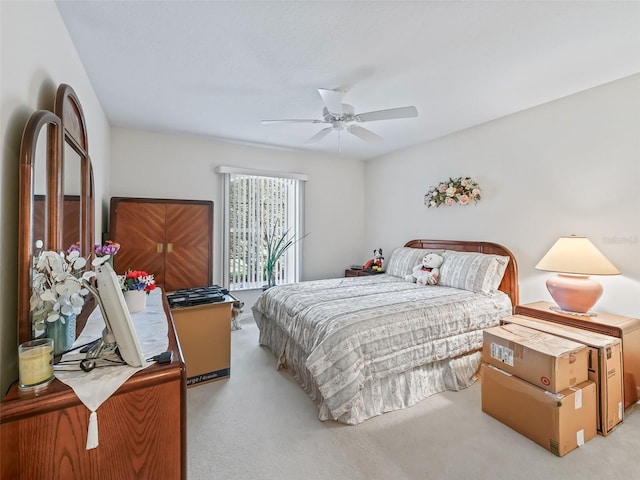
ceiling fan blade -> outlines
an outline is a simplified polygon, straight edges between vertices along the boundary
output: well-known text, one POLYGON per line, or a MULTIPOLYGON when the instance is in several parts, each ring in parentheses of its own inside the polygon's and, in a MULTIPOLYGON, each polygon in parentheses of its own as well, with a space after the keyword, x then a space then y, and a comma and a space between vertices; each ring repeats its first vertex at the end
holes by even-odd
POLYGON ((262 124, 281 123, 315 123, 313 124, 322 123, 329 123, 324 120, 312 119, 273 119, 271 120, 262 120, 261 122, 262 124))
POLYGON ((339 91, 324 89, 318 89, 319 94, 320 94, 325 105, 329 113, 336 114, 343 114, 342 99, 343 94, 339 91))
POLYGON ((401 107, 369 112, 354 115, 354 119, 359 122, 363 122, 383 120, 391 119, 410 118, 417 117, 418 113, 415 106, 408 106, 404 107, 401 107))
POLYGON ((326 136, 327 135, 333 130, 333 127, 326 127, 317 133, 306 141, 305 144, 309 144, 316 143, 326 136))
POLYGON ((375 142, 383 140, 382 137, 367 129, 358 125, 348 125, 347 130, 352 134, 367 142, 375 142))

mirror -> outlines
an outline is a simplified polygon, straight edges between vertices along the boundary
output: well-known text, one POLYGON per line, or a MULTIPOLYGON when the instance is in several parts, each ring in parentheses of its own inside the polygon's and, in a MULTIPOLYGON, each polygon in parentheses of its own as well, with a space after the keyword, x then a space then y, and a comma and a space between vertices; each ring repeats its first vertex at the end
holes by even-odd
POLYGON ((59 117, 49 111, 39 110, 30 117, 24 130, 20 152, 19 219, 18 270, 18 339, 20 343, 30 340, 32 336, 29 302, 32 281, 31 274, 32 260, 37 240, 42 240, 44 248, 56 248, 58 233, 57 222, 52 220, 57 218, 60 192, 57 172, 61 155, 61 136, 62 126, 59 117))
MULTIPOLYGON (((18 340, 20 344, 33 338, 29 301, 32 281, 31 274, 33 256, 36 251, 36 240, 42 240, 43 249, 61 251, 75 243, 79 243, 81 255, 88 256, 92 251, 94 236, 94 203, 93 174, 87 144, 86 125, 80 102, 70 85, 62 84, 58 88, 53 112, 40 109, 31 116, 25 127, 21 145, 20 158, 18 276, 18 340)), ((83 328, 84 320, 96 304, 89 301, 78 318, 77 329, 83 328)))
POLYGON ((81 255, 86 256, 90 251, 84 243, 81 237, 82 220, 81 209, 81 171, 82 157, 73 149, 69 143, 65 141, 63 149, 64 159, 63 190, 64 194, 62 231, 63 245, 65 249, 74 244, 79 244, 81 255))
POLYGON ((47 195, 47 139, 49 124, 39 130, 38 136, 33 159, 32 171, 33 193, 33 227, 31 251, 35 251, 37 242, 47 243, 46 233, 47 217, 46 203, 47 195))
POLYGON ((56 115, 61 119, 63 128, 63 175, 64 193, 62 239, 68 243, 62 245, 66 248, 75 243, 79 243, 81 255, 86 257, 91 253, 94 239, 93 184, 93 174, 88 149, 88 144, 85 119, 80 103, 72 87, 66 84, 61 84, 58 89, 56 97, 54 110, 56 115))

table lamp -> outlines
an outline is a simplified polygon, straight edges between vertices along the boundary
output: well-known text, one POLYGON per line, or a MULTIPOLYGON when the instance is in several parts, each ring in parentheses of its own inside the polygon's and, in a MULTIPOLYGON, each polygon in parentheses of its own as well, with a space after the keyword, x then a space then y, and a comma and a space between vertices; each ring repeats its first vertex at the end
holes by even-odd
POLYGON ((546 283, 549 293, 562 311, 573 313, 587 314, 601 296, 603 288, 597 281, 590 279, 588 275, 616 275, 621 273, 586 237, 572 235, 559 238, 551 248, 534 268, 546 271, 557 272, 558 275, 549 278, 546 283))

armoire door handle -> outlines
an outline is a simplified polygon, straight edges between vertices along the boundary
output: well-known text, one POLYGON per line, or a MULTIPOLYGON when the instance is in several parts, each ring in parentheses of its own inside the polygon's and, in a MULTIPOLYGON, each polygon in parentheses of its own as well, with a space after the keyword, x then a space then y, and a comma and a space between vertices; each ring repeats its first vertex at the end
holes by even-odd
POLYGON ((157 243, 157 253, 163 253, 163 244, 161 243, 157 243))
POLYGON ((167 253, 172 253, 173 249, 173 243, 168 243, 167 246, 167 253))

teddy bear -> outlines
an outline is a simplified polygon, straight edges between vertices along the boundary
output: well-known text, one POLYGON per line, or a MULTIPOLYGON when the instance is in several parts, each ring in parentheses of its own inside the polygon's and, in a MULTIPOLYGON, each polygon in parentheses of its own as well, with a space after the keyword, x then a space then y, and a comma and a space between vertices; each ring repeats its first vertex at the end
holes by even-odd
POLYGON ((421 264, 417 265, 413 268, 412 274, 405 277, 405 280, 414 283, 425 286, 426 285, 436 285, 439 280, 439 268, 445 259, 441 256, 434 253, 428 253, 423 258, 421 264))
POLYGON ((384 258, 382 255, 382 249, 373 250, 374 258, 366 262, 363 268, 370 271, 383 272, 382 267, 384 258))

